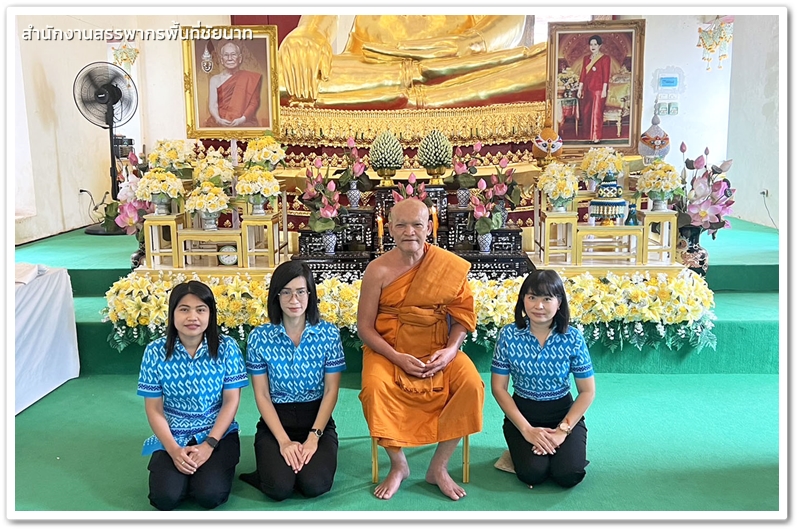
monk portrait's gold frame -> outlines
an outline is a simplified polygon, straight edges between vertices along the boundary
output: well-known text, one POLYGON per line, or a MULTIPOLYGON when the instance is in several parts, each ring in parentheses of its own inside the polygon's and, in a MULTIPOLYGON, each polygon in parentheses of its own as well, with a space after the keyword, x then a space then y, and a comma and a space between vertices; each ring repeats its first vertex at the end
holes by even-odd
POLYGON ((280 131, 279 85, 277 59, 278 38, 277 25, 263 25, 261 26, 234 26, 203 28, 200 33, 196 27, 182 27, 182 33, 192 38, 183 40, 183 54, 184 84, 187 138, 202 139, 243 139, 263 136, 266 130, 280 131), (208 86, 210 77, 218 72, 219 58, 217 51, 232 37, 243 37, 232 39, 243 48, 245 57, 241 68, 262 73, 261 99, 257 117, 264 126, 228 127, 206 127, 202 125, 210 114, 208 110, 208 86), (205 73, 198 63, 208 41, 214 43, 215 51, 212 55, 215 63, 214 68, 211 72, 205 73))
MULTIPOLYGON (((643 63, 645 28, 645 19, 610 21, 602 20, 583 22, 553 22, 548 25, 549 33, 547 67, 548 76, 546 96, 553 128, 562 135, 564 155, 582 154, 589 148, 601 146, 609 146, 624 154, 636 154, 641 131, 642 100, 643 88, 643 63), (604 124, 615 123, 619 132, 625 117, 628 121, 628 134, 617 137, 608 138, 604 137, 599 145, 592 143, 590 138, 582 139, 577 133, 578 121, 584 118, 571 115, 572 121, 568 123, 564 120, 560 123, 560 118, 564 116, 561 97, 558 92, 559 61, 569 63, 563 56, 567 52, 580 49, 583 57, 588 49, 587 40, 595 34, 600 36, 604 41, 601 51, 608 53, 608 48, 623 50, 625 46, 629 46, 630 70, 628 112, 623 109, 610 108, 607 99, 604 115, 604 124), (565 139, 564 137, 571 127, 575 127, 577 139, 565 139)), ((577 98, 572 98, 574 106, 581 105, 577 98)))

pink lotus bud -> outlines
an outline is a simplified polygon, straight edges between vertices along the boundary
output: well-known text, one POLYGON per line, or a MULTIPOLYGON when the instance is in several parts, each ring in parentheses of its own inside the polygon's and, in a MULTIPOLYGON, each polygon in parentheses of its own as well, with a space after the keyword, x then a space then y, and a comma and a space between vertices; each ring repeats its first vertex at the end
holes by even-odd
POLYGON ((493 173, 490 177, 492 185, 496 185, 499 181, 497 176, 494 174, 493 173))
POLYGON ((492 189, 490 188, 485 191, 485 197, 488 199, 492 199, 492 198, 494 194, 492 189))
POLYGON ((327 197, 323 196, 321 201, 323 205, 324 206, 328 206, 329 204, 327 197))
POLYGON ((705 158, 702 154, 701 157, 700 155, 694 162, 694 168, 696 169, 700 169, 704 167, 706 163, 705 158))
POLYGON ((309 166, 306 171, 306 176, 309 178, 313 178, 313 172, 309 166))
POLYGON ((473 148, 475 152, 480 152, 481 148, 482 150, 482 145, 480 141, 476 141, 473 147, 473 148))
POLYGON ((505 169, 509 163, 508 159, 505 157, 504 157, 500 160, 499 164, 500 168, 501 168, 505 169))
POLYGON ((479 205, 481 204, 479 199, 475 196, 470 196, 470 203, 472 203, 474 205, 479 205))
POLYGON ((351 151, 351 155, 353 159, 357 159, 358 157, 358 151, 356 148, 352 148, 351 151))
POLYGON ((333 195, 332 197, 332 201, 336 203, 338 203, 339 198, 340 196, 340 194, 337 190, 333 195))
POLYGON ((463 155, 462 151, 460 147, 456 147, 455 151, 455 155, 459 157, 460 157, 463 155))
POLYGON ((355 146, 355 142, 353 137, 349 137, 347 140, 347 146, 350 148, 354 148, 355 146))
POLYGON ((354 164, 353 169, 353 177, 357 177, 361 176, 364 172, 366 168, 365 164, 360 161, 358 161, 354 164))
POLYGON ((320 209, 320 216, 324 218, 330 219, 335 217, 338 212, 337 208, 333 206, 328 205, 320 209))
POLYGON ((398 203, 404 200, 403 196, 402 196, 396 192, 397 191, 392 190, 392 195, 395 203, 398 203))
POLYGON ((416 183, 416 177, 414 173, 413 172, 409 175, 408 182, 412 185, 416 183))
POLYGON ((413 194, 414 190, 412 186, 410 184, 406 186, 405 191, 409 196, 413 194))
POLYGON ((426 199, 428 195, 427 192, 421 191, 418 197, 421 201, 422 200, 426 199))
POLYGON ((686 142, 682 142, 680 146, 680 149, 681 153, 685 153, 687 151, 687 147, 685 143, 686 142))
POLYGON ((719 167, 722 172, 726 172, 730 169, 732 165, 733 159, 729 159, 722 162, 719 167))
POLYGON ((322 167, 323 165, 322 161, 320 157, 317 157, 314 162, 314 166, 318 169, 322 167))
POLYGON ((333 192, 336 188, 336 183, 333 181, 329 181, 326 187, 329 191, 333 192))
POLYGON ((318 184, 323 183, 324 180, 322 175, 320 174, 322 173, 318 173, 314 181, 315 184, 318 184))
POLYGON ((473 215, 476 220, 484 217, 487 216, 487 210, 482 204, 478 203, 474 205, 473 215))
POLYGON ((313 198, 317 196, 317 193, 314 187, 309 183, 306 188, 305 192, 302 197, 307 200, 313 199, 313 198))
POLYGON ((704 153, 707 157, 709 154, 709 150, 707 146, 704 151, 704 153))
POLYGON ((506 194, 508 188, 507 184, 499 183, 494 186, 494 193, 501 196, 506 194))
POLYGON ((467 167, 463 162, 457 161, 454 165, 454 169, 456 174, 463 174, 468 172, 467 167))
POLYGON ((514 173, 515 169, 513 168, 507 168, 505 174, 507 176, 508 180, 506 181, 510 183, 512 180, 512 176, 514 173))
POLYGON ((477 184, 477 188, 481 191, 486 189, 487 185, 483 178, 480 178, 477 184))

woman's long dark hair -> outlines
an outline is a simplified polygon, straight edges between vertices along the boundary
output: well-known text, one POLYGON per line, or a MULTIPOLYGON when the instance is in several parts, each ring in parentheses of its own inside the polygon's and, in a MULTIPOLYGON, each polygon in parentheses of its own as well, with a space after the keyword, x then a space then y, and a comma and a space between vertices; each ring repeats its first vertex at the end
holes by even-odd
POLYGON ((290 282, 294 279, 301 276, 305 278, 308 292, 308 303, 306 311, 306 319, 309 324, 315 325, 319 322, 320 318, 315 280, 309 267, 305 262, 292 260, 281 264, 273 271, 269 287, 268 302, 268 316, 271 323, 276 325, 282 323, 283 312, 280 305, 279 292, 290 282))
POLYGON ((205 332, 209 354, 213 359, 217 357, 220 340, 220 336, 217 323, 217 310, 214 295, 210 288, 202 282, 193 280, 174 286, 170 294, 165 349, 165 357, 168 361, 171 356, 178 336, 178 332, 174 324, 174 312, 181 300, 188 294, 194 295, 209 307, 209 319, 208 326, 205 332))
POLYGON ((548 296, 557 298, 560 303, 559 308, 554 317, 553 321, 557 332, 563 334, 567 332, 569 326, 570 316, 568 301, 562 279, 554 270, 538 269, 528 275, 521 286, 515 308, 515 323, 518 329, 525 329, 528 325, 527 316, 525 312, 524 301, 525 296, 529 294, 536 296, 548 296))

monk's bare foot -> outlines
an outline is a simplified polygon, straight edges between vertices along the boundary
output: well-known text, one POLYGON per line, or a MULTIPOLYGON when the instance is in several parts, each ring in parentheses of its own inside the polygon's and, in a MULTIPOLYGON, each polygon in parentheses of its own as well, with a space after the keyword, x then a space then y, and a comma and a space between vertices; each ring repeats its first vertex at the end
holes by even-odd
POLYGON ((393 466, 385 479, 378 485, 374 491, 375 496, 380 499, 388 500, 397 492, 403 480, 409 477, 410 471, 407 465, 401 465, 396 467, 393 466))
POLYGON ((429 469, 426 475, 426 480, 428 483, 437 485, 442 493, 453 500, 458 500, 466 496, 466 491, 452 479, 446 469, 429 469))

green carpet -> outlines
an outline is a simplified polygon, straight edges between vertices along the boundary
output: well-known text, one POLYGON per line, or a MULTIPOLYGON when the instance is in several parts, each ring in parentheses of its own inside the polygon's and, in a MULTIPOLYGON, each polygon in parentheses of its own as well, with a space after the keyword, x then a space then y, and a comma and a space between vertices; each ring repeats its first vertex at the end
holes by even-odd
MULTIPOLYGON (((357 395, 358 374, 345 374, 335 417, 340 438, 339 463, 333 491, 319 498, 310 500, 298 495, 279 504, 237 479, 230 500, 216 511, 422 512, 525 511, 528 519, 541 518, 541 512, 628 511, 735 511, 776 512, 779 507, 778 411, 778 375, 655 375, 597 374, 597 397, 586 416, 589 430, 587 479, 569 491, 549 482, 531 490, 512 475, 493 468, 493 464, 505 447, 501 429, 502 413, 487 388, 483 431, 471 437, 471 482, 466 485, 467 497, 455 503, 424 482, 424 473, 433 451, 432 445, 408 451, 411 475, 391 501, 379 501, 371 494, 370 441, 357 395)), ((150 434, 141 398, 135 395, 137 376, 133 375, 84 376, 68 382, 15 417, 14 486, 13 508, 18 511, 154 511, 147 502, 147 458, 140 456, 142 441, 150 434)), ((236 473, 254 470, 253 437, 258 414, 250 387, 246 387, 237 417, 242 427, 242 457, 236 473)), ((460 446, 451 460, 450 474, 459 479, 461 453, 460 446)), ((189 518, 208 514, 193 503, 181 508, 189 518)), ((380 454, 381 476, 388 472, 388 458, 380 454)), ((264 519, 263 512, 252 517, 264 519)))

